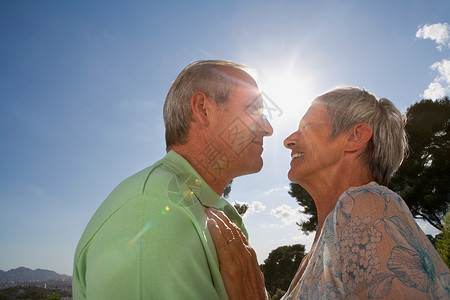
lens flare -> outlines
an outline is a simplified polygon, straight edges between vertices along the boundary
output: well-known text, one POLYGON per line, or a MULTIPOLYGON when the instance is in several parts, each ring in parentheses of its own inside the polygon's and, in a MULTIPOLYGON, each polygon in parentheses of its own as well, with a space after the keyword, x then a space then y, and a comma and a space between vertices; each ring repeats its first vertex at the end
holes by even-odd
POLYGON ((165 206, 165 208, 161 209, 161 213, 164 215, 167 215, 170 209, 170 207, 169 206, 165 206))
POLYGON ((140 238, 142 236, 149 230, 153 227, 153 223, 150 221, 148 221, 136 235, 133 239, 128 242, 127 246, 130 247, 136 243, 140 238))

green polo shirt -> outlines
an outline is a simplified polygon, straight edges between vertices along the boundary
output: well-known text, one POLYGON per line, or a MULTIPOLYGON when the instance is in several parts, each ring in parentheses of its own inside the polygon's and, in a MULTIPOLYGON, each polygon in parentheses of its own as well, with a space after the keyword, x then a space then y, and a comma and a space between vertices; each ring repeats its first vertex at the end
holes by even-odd
POLYGON ((75 253, 72 286, 74 299, 228 299, 220 273, 216 252, 207 227, 206 207, 213 207, 223 211, 247 234, 241 218, 232 205, 213 191, 191 166, 177 153, 170 151, 162 160, 130 177, 118 185, 97 210, 87 226, 80 240, 75 253))

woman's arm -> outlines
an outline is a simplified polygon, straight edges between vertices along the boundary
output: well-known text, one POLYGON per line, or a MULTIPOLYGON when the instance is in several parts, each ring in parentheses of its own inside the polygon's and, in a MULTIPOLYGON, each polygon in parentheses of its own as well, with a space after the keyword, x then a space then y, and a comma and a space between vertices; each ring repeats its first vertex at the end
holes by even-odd
POLYGON ((255 251, 250 246, 247 240, 239 228, 230 221, 225 214, 220 211, 210 208, 205 211, 209 218, 208 223, 208 228, 214 242, 219 261, 220 269, 221 274, 230 300, 252 299, 259 300, 267 300, 264 282, 264 277, 259 267, 255 251))

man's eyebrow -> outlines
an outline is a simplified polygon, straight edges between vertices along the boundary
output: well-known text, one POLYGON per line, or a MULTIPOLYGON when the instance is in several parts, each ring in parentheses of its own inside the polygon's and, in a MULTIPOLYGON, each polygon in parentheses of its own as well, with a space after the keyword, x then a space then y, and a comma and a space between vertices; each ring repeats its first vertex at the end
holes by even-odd
POLYGON ((255 97, 253 101, 247 105, 246 104, 245 109, 254 108, 259 108, 257 109, 264 107, 264 103, 261 94, 260 94, 256 97, 255 97))

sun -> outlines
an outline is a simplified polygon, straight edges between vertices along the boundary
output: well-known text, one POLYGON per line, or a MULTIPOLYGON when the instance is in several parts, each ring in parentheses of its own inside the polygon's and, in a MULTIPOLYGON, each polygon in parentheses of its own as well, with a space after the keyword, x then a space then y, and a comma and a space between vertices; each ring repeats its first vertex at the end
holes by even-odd
POLYGON ((297 75, 290 73, 286 73, 281 75, 274 73, 262 79, 261 77, 260 85, 261 91, 265 99, 266 112, 265 113, 270 118, 280 118, 289 119, 293 118, 299 120, 300 118, 306 111, 314 97, 311 87, 311 83, 297 75))

